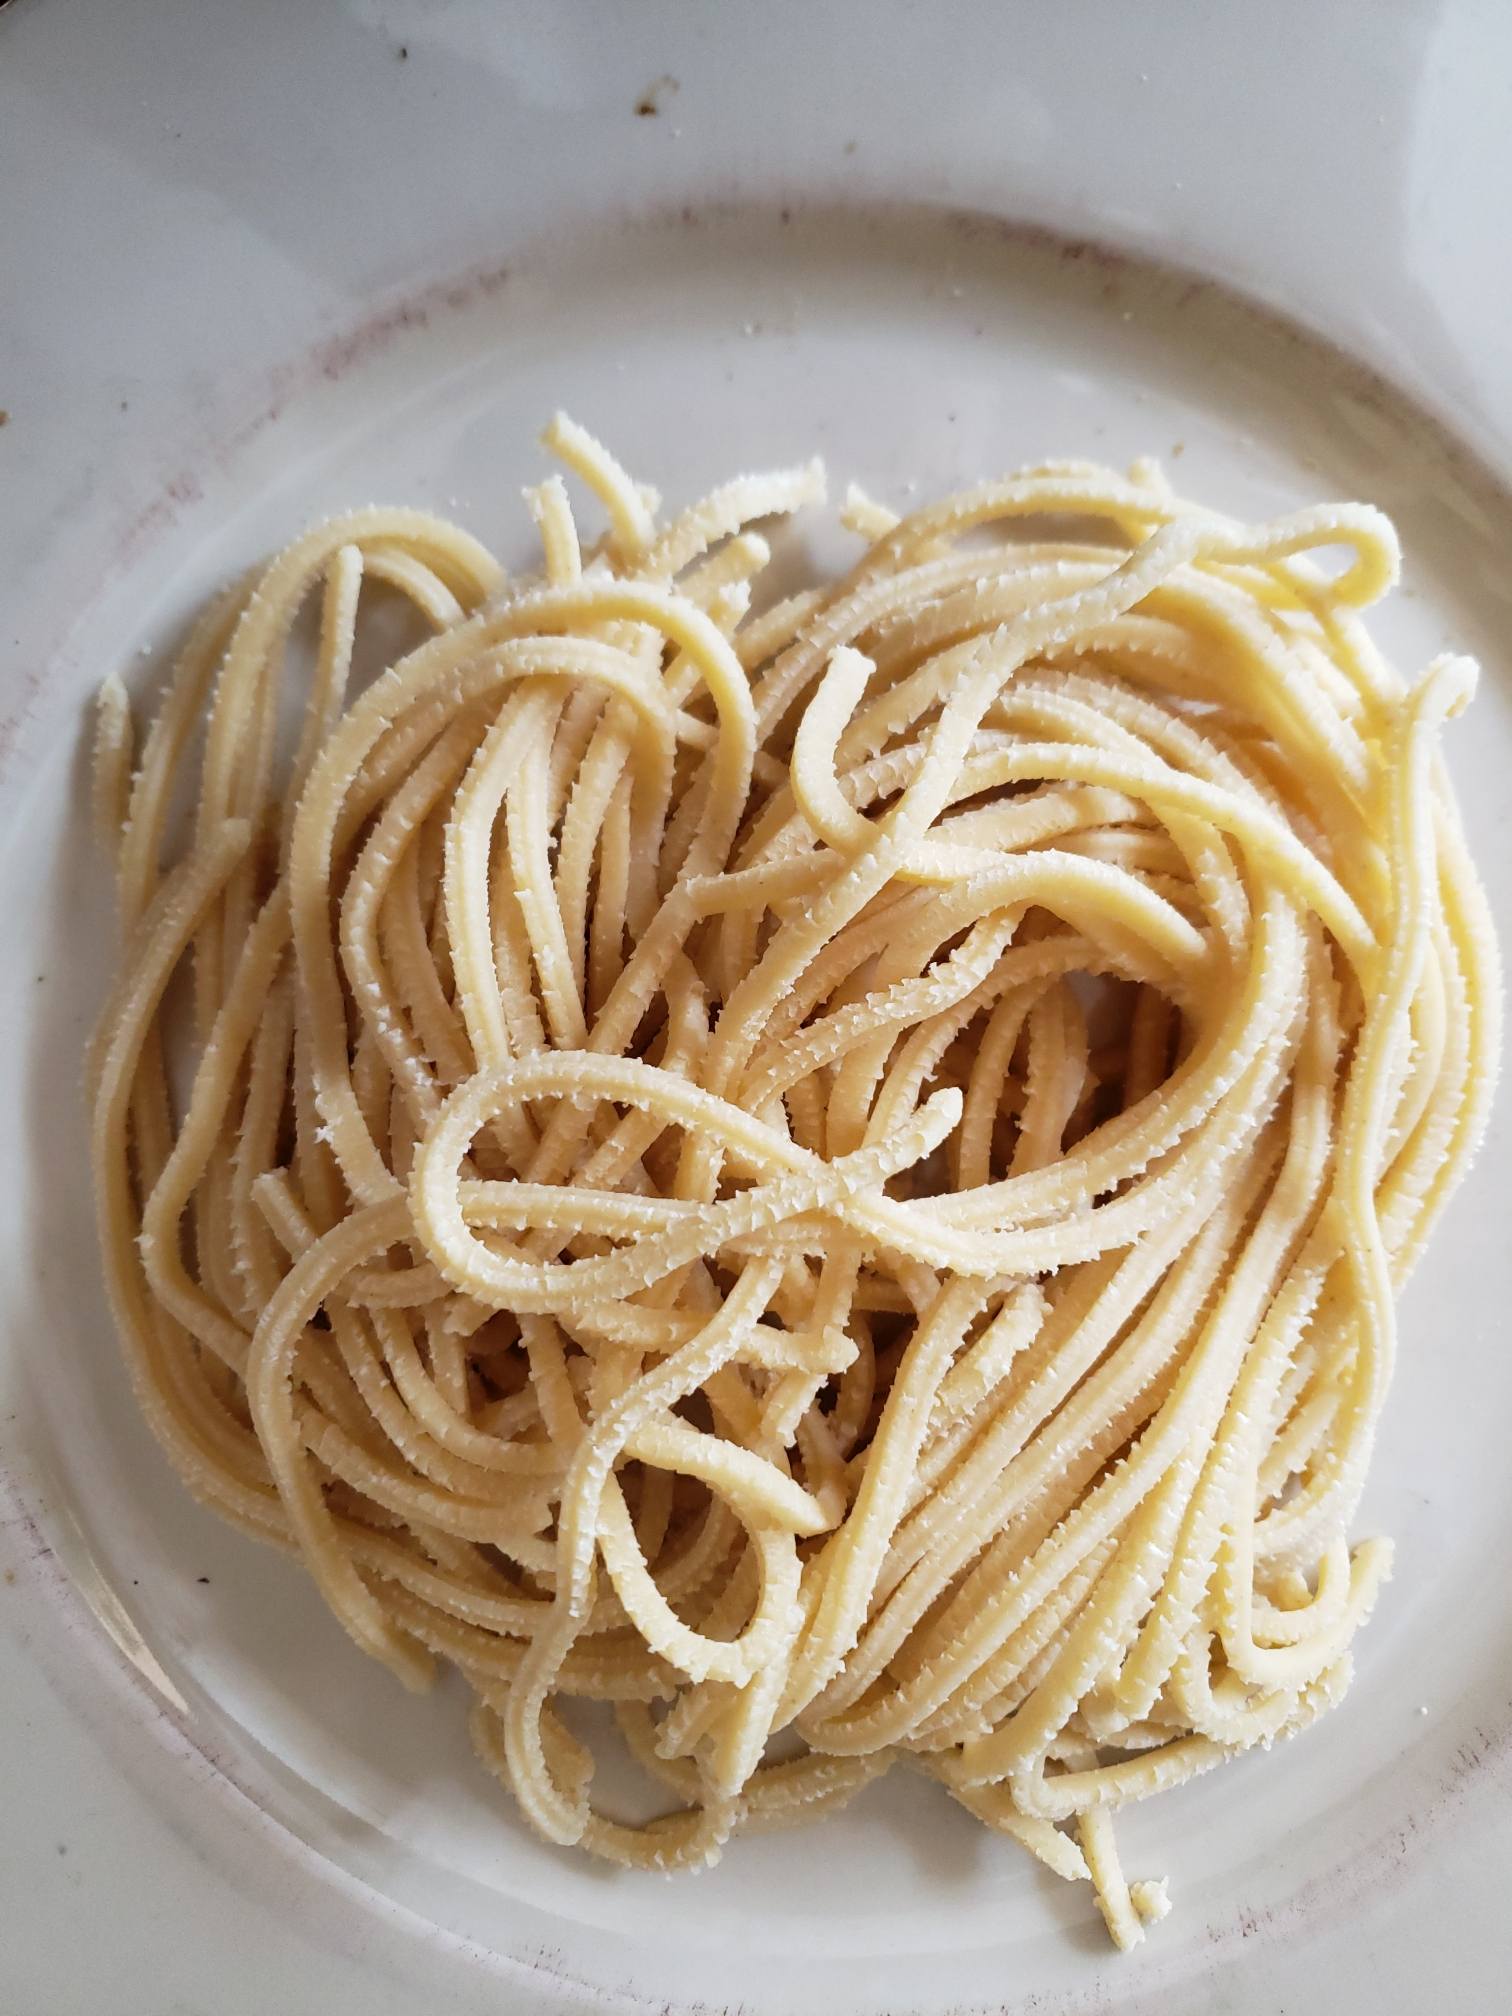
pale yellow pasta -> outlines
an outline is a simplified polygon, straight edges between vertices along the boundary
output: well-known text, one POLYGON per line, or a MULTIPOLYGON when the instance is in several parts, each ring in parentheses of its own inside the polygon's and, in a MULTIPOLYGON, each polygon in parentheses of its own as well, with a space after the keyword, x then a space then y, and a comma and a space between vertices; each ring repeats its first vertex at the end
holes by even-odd
POLYGON ((737 479, 670 520, 594 438, 559 414, 545 439, 609 519, 587 545, 560 475, 526 494, 542 567, 516 583, 466 534, 417 512, 367 510, 315 529, 206 615, 144 737, 114 674, 101 690, 94 804, 118 880, 126 943, 89 1067, 96 1191, 108 1284, 143 1410, 194 1493, 251 1533, 298 1550, 352 1639, 417 1687, 446 1659, 473 1685, 477 1750, 546 1837, 637 1868, 695 1868, 741 1831, 821 1817, 902 1760, 1068 1880, 1087 1880, 1120 1947, 1165 1913, 1164 1884, 1123 1877, 1111 1811, 1306 1726, 1342 1695, 1353 1641, 1391 1567, 1387 1542, 1348 1539, 1395 1356, 1394 1296, 1482 1134, 1499 1047, 1497 954, 1435 738, 1474 686, 1460 658, 1404 681, 1375 650, 1358 615, 1396 579, 1395 535, 1368 506, 1321 507, 1254 527, 1181 503, 1152 465, 1046 464, 902 516, 852 490, 841 521, 867 545, 848 574, 762 607, 769 542, 751 523, 821 499, 819 466, 737 479), (593 1752, 562 1719, 567 1699, 606 1702, 662 1813, 644 1824, 595 1804, 593 1752), (374 596, 409 604, 415 644, 353 696, 354 647, 374 596), (278 720, 305 605, 316 637, 285 774, 278 720))

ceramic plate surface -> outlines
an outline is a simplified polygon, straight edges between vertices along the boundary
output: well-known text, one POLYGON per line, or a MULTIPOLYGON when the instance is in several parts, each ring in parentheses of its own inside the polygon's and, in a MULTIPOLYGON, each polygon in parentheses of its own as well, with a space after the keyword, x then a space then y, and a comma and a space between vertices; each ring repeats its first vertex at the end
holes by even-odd
MULTIPOLYGON (((1159 456, 1180 489, 1244 516, 1331 496, 1370 497, 1397 519, 1409 571, 1379 630, 1404 664, 1455 643, 1483 657, 1482 691, 1448 748, 1504 937, 1512 939, 1512 499, 1512 289, 1496 192, 1512 172, 1512 18, 1478 6, 677 8, 516 7, 367 0, 319 8, 197 0, 13 0, 0 22, 0 850, 0 1165, 0 1555, 1 2006, 31 2013, 298 2010, 669 2008, 770 2012, 1375 2009, 1492 2006, 1505 1977, 1512 1594, 1500 1568, 1512 1530, 1509 1143, 1503 1118, 1403 1305, 1403 1356, 1360 1526, 1396 1537, 1397 1574, 1361 1642, 1353 1692, 1314 1735, 1201 1780, 1120 1821, 1130 1874, 1168 1873, 1177 1910, 1133 1960, 1111 1955, 1085 1886, 1063 1887, 919 1782, 899 1775, 817 1830, 735 1843, 716 1870, 678 1882, 605 1871, 536 1842, 471 1757, 459 1684, 415 1700, 352 1649, 296 1566, 226 1531, 187 1500, 135 1415, 98 1281, 85 1162, 79 1059, 112 953, 108 886, 89 833, 82 748, 88 696, 110 668, 147 693, 200 599, 315 516, 373 500, 429 504, 523 561, 542 421, 564 405, 674 503, 736 469, 824 454, 835 495, 851 477, 896 505, 1047 455, 1159 456)), ((842 556, 843 539, 820 512, 792 537, 791 565, 842 556)))

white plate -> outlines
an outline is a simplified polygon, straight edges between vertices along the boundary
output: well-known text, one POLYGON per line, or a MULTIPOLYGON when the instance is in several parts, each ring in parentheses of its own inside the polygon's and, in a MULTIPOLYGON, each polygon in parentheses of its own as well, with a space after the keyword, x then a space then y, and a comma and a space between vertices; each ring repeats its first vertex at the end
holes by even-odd
POLYGON ((1159 34, 1113 4, 1006 24, 991 7, 764 9, 697 22, 669 4, 610 28, 606 10, 362 4, 327 10, 23 0, 0 18, 0 269, 5 275, 0 514, 6 622, 0 633, 0 904, 12 953, 0 983, 7 1212, 0 1224, 5 1719, 0 1724, 0 2002, 28 2011, 306 2008, 341 2016, 410 2007, 726 2006, 754 2011, 1137 2008, 1404 2007, 1436 1982, 1453 2008, 1499 1991, 1512 1599, 1495 1563, 1512 1528, 1512 1362, 1498 1344, 1512 1273, 1499 1221, 1512 1174, 1501 1128, 1405 1304, 1403 1361, 1364 1518, 1398 1538, 1398 1574, 1362 1644, 1355 1690, 1318 1733, 1133 1812, 1121 1829, 1132 1874, 1169 1872, 1179 1910, 1132 1962, 1111 1958, 1085 1892, 1059 1886, 916 1781, 890 1781, 820 1831, 735 1844, 715 1872, 674 1883, 604 1872, 534 1842, 469 1756, 458 1690, 414 1701, 352 1649, 296 1568, 225 1531, 186 1500, 134 1414, 96 1278, 78 1096, 79 1056, 112 942, 104 877, 89 845, 79 745, 84 699, 112 665, 147 686, 196 600, 313 515, 376 497, 448 508, 510 558, 529 546, 517 490, 542 468, 535 432, 564 403, 673 500, 737 468, 811 453, 896 502, 1046 454, 1162 455, 1179 486, 1244 514, 1326 495, 1369 495, 1398 519, 1411 583, 1385 618, 1386 641, 1408 661, 1453 641, 1482 653, 1489 677, 1450 751, 1500 919, 1512 937, 1508 830, 1512 369, 1499 336, 1512 301, 1506 266, 1487 274, 1512 140, 1477 126, 1477 80, 1512 43, 1476 41, 1478 10, 1328 8, 1293 62, 1289 10, 1162 9, 1159 34), (1351 357, 1207 284, 1215 274, 1297 314, 1351 357))

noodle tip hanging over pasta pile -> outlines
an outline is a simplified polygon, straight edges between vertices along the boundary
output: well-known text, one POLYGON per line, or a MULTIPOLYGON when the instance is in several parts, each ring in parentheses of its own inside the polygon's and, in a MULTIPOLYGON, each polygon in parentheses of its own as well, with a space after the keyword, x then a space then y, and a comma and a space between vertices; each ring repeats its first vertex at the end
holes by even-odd
POLYGON ((1164 1911, 1164 1888, 1123 1878, 1111 1811, 1309 1724, 1345 1690, 1353 1639, 1390 1567, 1387 1542, 1348 1540, 1395 1352, 1394 1299, 1483 1129, 1498 1046, 1496 949, 1435 742, 1473 690, 1474 666, 1446 657, 1405 683, 1360 619, 1397 575, 1393 529, 1368 506, 1327 506, 1251 527, 1178 501, 1153 465, 1044 464, 898 518, 853 491, 841 516, 866 547, 847 575, 757 607, 767 520, 822 499, 818 466, 735 480, 668 522, 596 441, 559 416, 546 441, 607 512, 608 531, 585 547, 560 476, 528 494, 545 561, 519 582, 460 529, 410 510, 364 510, 312 530, 204 616, 143 739, 118 680, 101 693, 95 779, 126 936, 90 1066, 94 1177, 112 1303, 144 1412, 193 1493, 244 1530, 297 1552, 355 1642, 418 1688, 439 1656, 472 1684, 476 1747, 544 1837, 662 1871, 709 1862, 733 1833, 818 1817, 903 1759, 1068 1879, 1089 1879, 1120 1947, 1164 1911), (574 1697, 605 1703, 669 1810, 633 1826, 594 1806, 592 1754, 561 1710, 574 1697), (373 599, 400 596, 431 634, 352 695, 353 640, 373 599), (318 635, 293 756, 279 761, 281 693, 305 612, 318 635))

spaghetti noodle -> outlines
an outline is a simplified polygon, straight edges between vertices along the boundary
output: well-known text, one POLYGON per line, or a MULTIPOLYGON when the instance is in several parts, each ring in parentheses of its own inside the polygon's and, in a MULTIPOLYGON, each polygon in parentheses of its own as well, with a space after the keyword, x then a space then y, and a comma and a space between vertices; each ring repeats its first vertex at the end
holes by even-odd
POLYGON ((820 1815, 904 1759, 1066 1878, 1089 1878, 1119 1946, 1166 1908, 1162 1885, 1124 1881, 1109 1812, 1306 1725, 1341 1696, 1390 1548, 1347 1540, 1392 1366, 1395 1295, 1482 1132, 1498 1047, 1496 951, 1435 740, 1474 682, 1457 657, 1404 684, 1360 620, 1398 571, 1392 527, 1367 506, 1320 507, 1252 528, 1178 501, 1152 465, 1045 464, 898 518, 854 493, 842 515, 867 548, 847 575, 752 612, 768 546, 753 524, 821 497, 817 466, 732 482, 668 523, 596 441, 560 417, 546 439, 606 510, 608 531, 586 550, 560 477, 529 494, 544 568, 516 583, 463 531, 417 512, 369 509, 314 529, 205 615, 139 748, 119 681, 101 695, 96 801, 115 859, 126 946, 90 1064, 94 1173, 112 1303, 144 1411, 192 1492, 241 1528, 299 1553, 352 1639, 416 1687, 445 1659, 473 1685, 475 1744, 541 1834, 620 1863, 668 1870, 710 1861, 732 1833, 820 1815), (634 1826, 593 1804, 593 1752, 562 1708, 603 1701, 670 1810, 634 1826), (352 697, 353 642, 375 597, 399 595, 430 634, 352 697), (316 637, 298 735, 281 761, 281 693, 301 621, 316 637))

